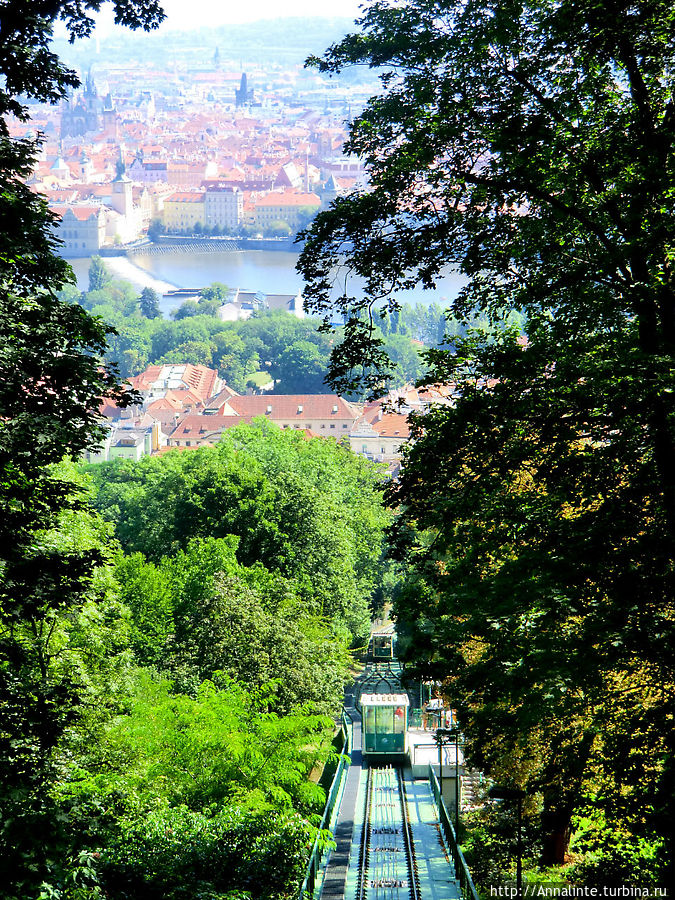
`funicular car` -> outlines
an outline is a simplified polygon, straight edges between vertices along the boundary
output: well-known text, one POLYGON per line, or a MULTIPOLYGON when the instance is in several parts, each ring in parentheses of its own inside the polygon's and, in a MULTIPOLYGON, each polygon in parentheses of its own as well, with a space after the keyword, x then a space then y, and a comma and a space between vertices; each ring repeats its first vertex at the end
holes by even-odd
POLYGON ((394 761, 402 761, 408 752, 408 714, 409 700, 406 694, 373 693, 375 694, 361 694, 360 701, 362 716, 362 745, 364 756, 390 757, 394 761))
POLYGON ((382 661, 393 660, 395 657, 395 651, 396 635, 394 625, 390 624, 373 631, 371 634, 370 648, 372 657, 375 661, 382 661))

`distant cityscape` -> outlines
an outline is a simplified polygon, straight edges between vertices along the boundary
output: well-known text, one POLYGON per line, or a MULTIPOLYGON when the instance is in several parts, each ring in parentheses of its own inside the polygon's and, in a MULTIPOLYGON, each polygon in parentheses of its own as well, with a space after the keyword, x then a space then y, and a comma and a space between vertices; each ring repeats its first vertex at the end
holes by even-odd
MULTIPOLYGON (((190 253, 222 239, 261 241, 293 237, 338 196, 368 188, 364 162, 344 151, 350 121, 378 88, 373 74, 360 72, 353 79, 333 79, 303 66, 308 53, 322 50, 349 26, 349 22, 325 26, 281 23, 285 33, 275 57, 274 23, 258 23, 263 54, 256 45, 256 26, 241 26, 240 58, 235 61, 231 33, 169 35, 162 43, 156 35, 125 37, 126 43, 88 41, 69 62, 78 72, 82 86, 59 105, 32 104, 30 124, 11 123, 13 137, 42 134, 41 154, 28 183, 45 198, 55 216, 63 256, 73 259, 135 251, 157 243, 190 253)), ((227 429, 262 417, 284 429, 300 430, 306 437, 332 437, 372 460, 385 464, 393 475, 400 464, 401 448, 409 436, 407 413, 450 401, 447 392, 421 393, 409 385, 374 404, 351 403, 333 394, 275 394, 273 380, 242 396, 227 385, 216 369, 193 363, 179 353, 172 362, 152 366, 128 379, 143 400, 126 411, 109 404, 100 410, 107 434, 100 446, 85 456, 90 463, 216 444, 227 429)), ((303 318, 302 295, 262 294, 237 288, 219 306, 215 318, 228 323, 246 319, 258 308, 283 309, 298 318, 303 318)), ((172 300, 199 300, 200 289, 171 291, 172 300)), ((58 50, 68 60, 68 46, 58 50)))
MULTIPOLYGON (((44 136, 41 155, 30 180, 32 189, 45 196, 58 221, 56 231, 65 257, 88 257, 102 250, 175 235, 269 238, 292 237, 337 196, 366 187, 366 176, 361 160, 343 153, 349 123, 375 89, 373 80, 343 85, 303 66, 304 54, 298 51, 296 63, 255 62, 235 64, 218 45, 205 49, 195 35, 196 48, 187 43, 169 63, 156 51, 143 61, 117 63, 90 41, 91 57, 80 62, 81 87, 58 106, 33 104, 30 124, 11 123, 13 138, 37 132, 44 136)), ((158 38, 146 37, 147 46, 156 46, 158 38)))

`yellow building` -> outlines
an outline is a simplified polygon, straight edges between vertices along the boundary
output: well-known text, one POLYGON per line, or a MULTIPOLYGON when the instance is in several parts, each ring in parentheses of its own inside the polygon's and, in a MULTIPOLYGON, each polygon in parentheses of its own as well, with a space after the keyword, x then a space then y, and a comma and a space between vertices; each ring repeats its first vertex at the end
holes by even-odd
POLYGON ((174 230, 193 229, 197 224, 204 225, 205 217, 204 192, 175 192, 164 199, 162 221, 168 231, 174 230))
POLYGON ((294 230, 305 224, 307 219, 307 214, 316 212, 321 204, 320 198, 314 193, 288 192, 274 192, 261 197, 255 204, 255 222, 259 228, 264 229, 277 222, 285 222, 294 230))

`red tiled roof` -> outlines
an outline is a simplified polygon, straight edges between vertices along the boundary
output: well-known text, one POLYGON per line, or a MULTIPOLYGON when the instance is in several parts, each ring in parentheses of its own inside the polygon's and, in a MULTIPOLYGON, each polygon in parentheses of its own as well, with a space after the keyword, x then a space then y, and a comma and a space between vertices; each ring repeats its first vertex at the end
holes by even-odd
POLYGON ((134 389, 139 390, 148 390, 151 386, 159 377, 162 367, 158 365, 151 365, 142 373, 129 379, 129 382, 134 389))
POLYGON ((319 206, 321 202, 319 197, 313 193, 270 193, 256 201, 256 206, 260 208, 271 206, 319 206))
POLYGON ((73 214, 78 220, 85 221, 93 216, 99 217, 103 209, 99 206, 88 205, 86 206, 73 206, 69 208, 73 214))
POLYGON ((205 404, 206 408, 211 409, 219 409, 229 402, 232 397, 237 397, 240 395, 227 385, 224 385, 218 394, 208 399, 208 400, 205 404))
POLYGON ((230 398, 227 404, 241 416, 264 416, 274 420, 286 420, 293 419, 299 422, 330 418, 355 420, 358 416, 358 411, 349 403, 336 395, 328 394, 293 395, 268 395, 239 396, 230 398))
MULTIPOLYGON (((184 391, 190 391, 193 395, 189 400, 198 401, 204 401, 213 395, 218 379, 218 372, 203 365, 182 364, 178 363, 172 366, 177 369, 183 369, 179 377, 184 387, 175 387, 170 390, 175 397, 185 402, 184 391)), ((140 391, 150 391, 154 384, 160 379, 164 365, 151 365, 144 372, 130 379, 131 386, 140 391)), ((166 364, 167 369, 172 364, 166 364)))
POLYGON ((177 412, 183 409, 184 403, 172 396, 167 396, 175 392, 169 391, 165 397, 157 399, 150 403, 147 407, 147 412, 158 412, 161 410, 172 410, 177 412))
POLYGON ((94 215, 97 219, 101 211, 101 207, 97 206, 79 206, 57 207, 50 205, 50 209, 58 215, 62 217, 66 215, 69 211, 78 221, 86 221, 94 215))
POLYGON ((380 418, 376 418, 370 423, 374 430, 382 437, 407 439, 410 435, 410 430, 407 421, 407 416, 400 414, 386 413, 380 418))
POLYGON ((251 423, 251 416, 245 416, 187 415, 180 420, 169 436, 171 441, 186 440, 207 442, 218 438, 222 432, 238 425, 251 423))
POLYGON ((179 191, 173 193, 169 196, 164 198, 164 202, 190 202, 195 203, 200 202, 204 202, 204 192, 183 192, 179 191))
POLYGON ((187 386, 199 394, 200 398, 205 400, 212 396, 218 379, 218 372, 203 365, 186 365, 183 380, 187 386))

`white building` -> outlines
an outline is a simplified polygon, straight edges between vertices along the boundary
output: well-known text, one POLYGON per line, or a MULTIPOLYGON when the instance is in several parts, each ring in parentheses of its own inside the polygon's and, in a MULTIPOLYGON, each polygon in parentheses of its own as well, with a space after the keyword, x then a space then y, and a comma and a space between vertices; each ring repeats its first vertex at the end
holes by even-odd
POLYGON ((239 188, 225 185, 208 185, 204 195, 204 211, 205 225, 211 228, 215 226, 228 233, 235 232, 243 218, 243 193, 239 188))
POLYGON ((92 204, 76 204, 67 206, 51 206, 52 210, 61 218, 55 229, 56 236, 63 242, 63 251, 65 255, 72 257, 85 257, 97 252, 106 242, 106 214, 104 206, 92 204))
POLYGON ((400 459, 402 445, 408 440, 410 433, 406 415, 384 411, 380 405, 367 411, 353 426, 349 433, 350 446, 352 451, 374 461, 386 463, 397 461, 400 459))

